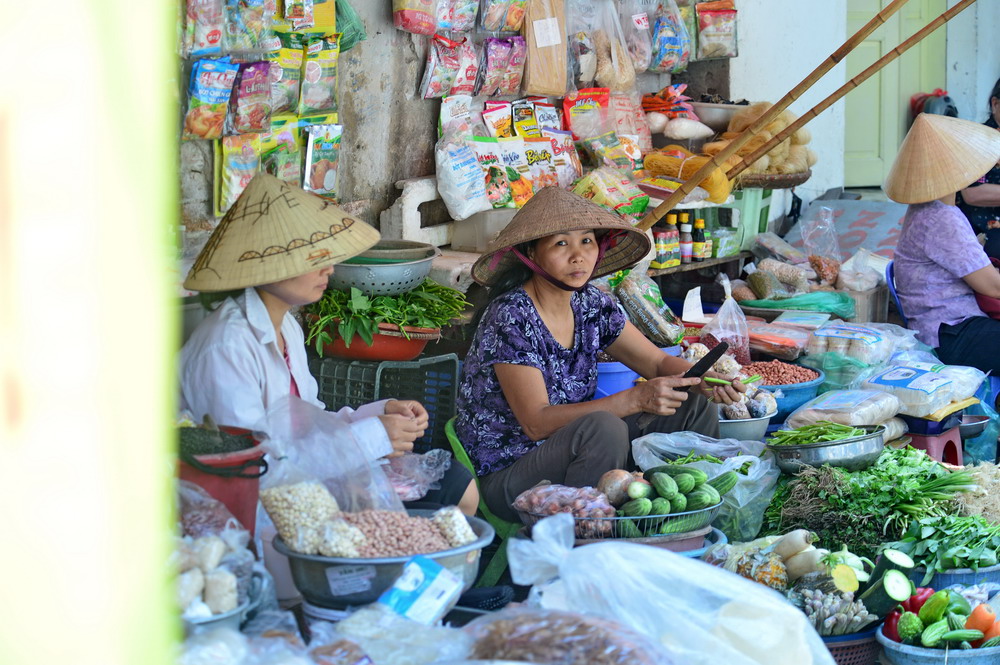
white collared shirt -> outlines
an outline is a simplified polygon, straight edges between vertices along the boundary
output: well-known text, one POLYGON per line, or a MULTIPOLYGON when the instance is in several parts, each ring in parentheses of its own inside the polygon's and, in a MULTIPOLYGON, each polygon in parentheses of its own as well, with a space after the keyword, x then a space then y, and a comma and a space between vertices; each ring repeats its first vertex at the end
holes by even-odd
MULTIPOLYGON (((247 288, 242 296, 228 299, 198 325, 181 351, 181 408, 189 411, 198 423, 207 412, 218 424, 264 431, 266 412, 289 394, 293 376, 302 400, 325 409, 318 397, 318 384, 309 371, 302 328, 290 313, 286 313, 281 328, 289 358, 288 365, 278 347, 275 331, 265 306, 255 288, 247 288)), ((376 416, 383 414, 387 399, 354 409, 345 406, 331 416, 342 418, 369 459, 378 459, 392 452, 392 447, 382 423, 376 416)))

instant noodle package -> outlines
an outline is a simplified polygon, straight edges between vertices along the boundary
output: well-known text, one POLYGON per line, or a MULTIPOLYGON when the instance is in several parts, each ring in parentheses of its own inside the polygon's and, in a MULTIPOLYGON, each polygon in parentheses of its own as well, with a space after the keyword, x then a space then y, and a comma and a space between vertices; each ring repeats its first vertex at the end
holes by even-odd
POLYGON ((221 137, 228 109, 229 102, 239 66, 233 63, 227 58, 198 60, 192 68, 188 93, 188 107, 184 120, 183 139, 215 139, 221 137))
POLYGON ((392 6, 394 26, 398 29, 415 34, 433 35, 436 29, 439 0, 393 0, 392 6))
POLYGON ((339 33, 334 33, 318 38, 310 39, 307 44, 298 111, 300 115, 319 113, 336 112, 338 108, 337 89, 339 62, 339 33))

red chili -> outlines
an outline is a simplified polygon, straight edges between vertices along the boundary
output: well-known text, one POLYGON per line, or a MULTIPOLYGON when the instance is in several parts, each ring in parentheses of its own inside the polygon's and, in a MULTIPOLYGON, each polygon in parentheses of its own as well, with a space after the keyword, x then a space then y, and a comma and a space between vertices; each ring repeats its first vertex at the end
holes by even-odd
POLYGON ((920 609, 923 605, 936 591, 932 588, 919 587, 911 597, 902 603, 903 610, 919 614, 920 609))
POLYGON ((883 634, 890 639, 897 642, 901 642, 901 640, 898 631, 898 623, 902 613, 898 610, 894 610, 888 614, 883 625, 883 634))

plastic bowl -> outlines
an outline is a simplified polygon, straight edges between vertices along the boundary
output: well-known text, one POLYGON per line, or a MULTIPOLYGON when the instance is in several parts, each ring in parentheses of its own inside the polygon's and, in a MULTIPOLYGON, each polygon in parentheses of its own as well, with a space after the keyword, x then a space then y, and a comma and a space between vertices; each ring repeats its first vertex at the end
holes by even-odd
POLYGON ((732 118, 739 110, 748 108, 746 105, 727 104, 723 104, 699 102, 690 102, 690 105, 701 122, 717 132, 723 132, 727 131, 729 123, 732 118))
POLYGON ((975 571, 968 569, 954 569, 935 574, 926 585, 922 584, 923 578, 926 570, 922 568, 914 569, 910 575, 910 579, 919 586, 931 586, 936 589, 940 589, 955 585, 970 586, 982 583, 1000 583, 1000 564, 989 567, 982 567, 975 571))
POLYGON ((773 416, 773 414, 757 418, 734 420, 719 420, 719 439, 725 439, 730 438, 742 441, 759 441, 763 440, 766 434, 768 425, 773 416))
POLYGON ((875 636, 878 643, 882 646, 884 662, 890 665, 942 665, 946 663, 960 663, 964 665, 1000 665, 1000 647, 995 647, 983 649, 933 649, 899 643, 885 637, 881 630, 877 630, 875 636))
POLYGON ((783 392, 781 397, 776 396, 777 410, 771 419, 775 422, 783 421, 796 409, 817 396, 820 385, 825 381, 825 375, 822 370, 810 368, 819 373, 818 377, 808 382, 782 385, 763 385, 759 387, 773 393, 779 389, 783 392))
POLYGON ((594 399, 604 398, 632 387, 640 376, 624 364, 617 362, 598 362, 597 367, 597 384, 594 399))

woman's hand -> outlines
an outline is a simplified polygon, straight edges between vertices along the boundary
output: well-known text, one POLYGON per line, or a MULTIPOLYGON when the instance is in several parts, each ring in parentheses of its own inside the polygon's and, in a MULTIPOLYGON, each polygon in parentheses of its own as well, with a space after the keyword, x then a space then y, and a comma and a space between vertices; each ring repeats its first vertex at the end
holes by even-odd
POLYGON ((726 377, 716 372, 709 371, 701 378, 699 389, 712 401, 722 404, 730 404, 738 402, 742 399, 742 395, 747 392, 747 387, 741 382, 732 377, 726 377), (732 385, 721 385, 705 381, 704 377, 708 377, 730 381, 732 385))
POLYGON ((379 416, 394 451, 387 457, 396 457, 413 450, 413 441, 423 436, 428 423, 428 415, 426 409, 418 402, 411 400, 390 400, 385 407, 385 415, 379 416))
POLYGON ((676 375, 675 377, 658 377, 650 379, 638 385, 634 388, 636 399, 636 412, 645 412, 660 415, 673 415, 688 397, 687 391, 682 389, 696 386, 702 381, 698 378, 684 378, 676 375))

